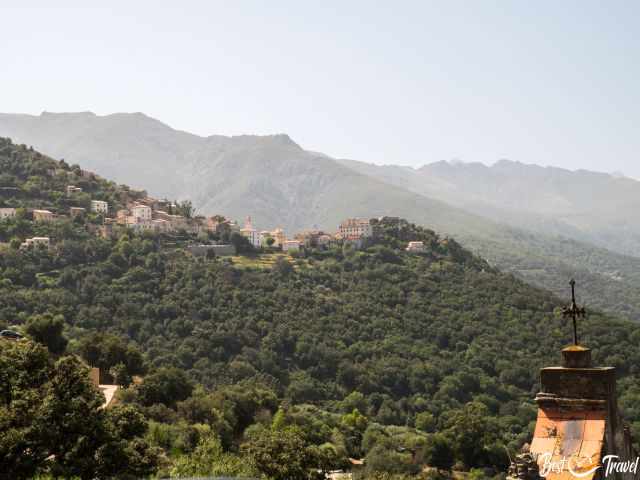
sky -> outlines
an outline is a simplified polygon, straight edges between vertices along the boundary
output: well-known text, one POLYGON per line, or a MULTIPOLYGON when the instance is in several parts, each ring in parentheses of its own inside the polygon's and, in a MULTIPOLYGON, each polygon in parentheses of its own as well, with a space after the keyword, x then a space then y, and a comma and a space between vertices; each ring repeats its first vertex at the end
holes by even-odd
POLYGON ((203 135, 288 133, 302 147, 334 156, 382 164, 420 165, 440 160, 480 161, 489 164, 503 158, 542 165, 623 173, 640 179, 640 1, 499 1, 468 0, 416 1, 179 1, 39 2, 4 0, 0 6, 0 112, 19 113, 91 111, 101 115, 118 112, 143 112, 176 128, 203 135))

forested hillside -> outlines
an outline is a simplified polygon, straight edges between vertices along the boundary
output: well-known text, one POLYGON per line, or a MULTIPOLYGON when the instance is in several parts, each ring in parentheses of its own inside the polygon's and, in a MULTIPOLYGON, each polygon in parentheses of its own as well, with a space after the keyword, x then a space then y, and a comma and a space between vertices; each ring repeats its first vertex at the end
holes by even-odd
POLYGON ((151 195, 190 200, 202 214, 222 214, 238 219, 251 215, 257 228, 281 226, 288 232, 317 227, 332 230, 345 217, 399 215, 416 224, 429 226, 443 235, 453 236, 464 246, 504 270, 566 299, 566 277, 582 277, 582 290, 590 305, 640 322, 640 258, 611 252, 633 252, 638 241, 634 219, 640 191, 638 182, 590 172, 574 172, 503 162, 491 168, 475 164, 448 165, 445 161, 420 170, 395 166, 380 166, 338 159, 305 150, 286 135, 229 137, 218 135, 203 137, 179 131, 141 113, 99 116, 90 112, 72 113, 44 113, 40 116, 0 114, 0 134, 34 146, 48 154, 91 169, 115 181, 147 189, 151 195))
MULTIPOLYGON (((35 226, 25 218, 0 220, 0 240, 22 239, 28 227, 53 236, 53 248, 18 250, 14 241, 0 249, 0 328, 11 326, 46 344, 53 355, 75 353, 125 387, 120 401, 143 414, 149 424, 138 431, 149 445, 165 452, 152 460, 162 473, 192 475, 219 474, 265 475, 271 478, 307 478, 310 468, 325 470, 348 467, 350 458, 364 458, 367 479, 382 471, 413 476, 426 464, 447 469, 482 469, 490 477, 503 470, 508 462, 503 445, 513 451, 529 438, 536 411, 532 400, 538 386, 538 367, 559 363, 559 350, 571 340, 570 326, 559 316, 560 299, 497 270, 450 239, 404 221, 382 221, 377 224, 378 239, 362 251, 338 245, 325 250, 308 249, 295 257, 282 256, 269 268, 258 267, 257 256, 240 259, 195 259, 178 247, 166 248, 161 236, 127 234, 115 239, 95 238, 81 221, 35 226), (405 253, 406 242, 419 240, 428 247, 424 254, 405 253), (69 339, 68 345, 53 340, 61 336, 69 339)), ((582 340, 593 349, 596 363, 618 367, 620 406, 640 435, 640 326, 593 312, 580 326, 582 340)), ((40 198, 57 197, 55 178, 46 174, 53 161, 5 141, 0 152, 2 179, 23 196, 28 184, 37 184, 40 198)), ((19 200, 3 196, 1 207, 19 200)), ((0 455, 7 460, 6 444, 0 443, 0 455)), ((0 360, 8 347, 0 341, 0 360)))

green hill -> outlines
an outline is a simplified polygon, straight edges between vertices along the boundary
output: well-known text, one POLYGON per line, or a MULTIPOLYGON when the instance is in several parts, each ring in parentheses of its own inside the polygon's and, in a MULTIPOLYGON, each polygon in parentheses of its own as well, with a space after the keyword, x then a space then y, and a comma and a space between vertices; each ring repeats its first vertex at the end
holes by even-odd
MULTIPOLYGON (((297 258, 281 258, 269 267, 237 266, 225 259, 197 260, 178 248, 164 249, 161 236, 127 234, 111 241, 87 234, 83 223, 70 223, 69 228, 48 227, 55 241, 53 249, 21 251, 7 246, 0 254, 0 327, 21 327, 44 315, 63 319, 70 350, 84 356, 121 379, 137 372, 130 353, 140 350, 147 366, 145 382, 124 391, 123 402, 140 406, 152 423, 148 438, 166 451, 175 467, 191 474, 213 472, 187 468, 213 441, 217 460, 232 472, 238 458, 251 459, 260 473, 270 472, 263 453, 289 439, 309 459, 306 467, 324 462, 333 469, 345 464, 347 457, 367 457, 367 468, 412 473, 423 463, 439 461, 435 444, 449 448, 461 468, 486 467, 496 473, 506 466, 503 445, 515 450, 529 437, 535 410, 532 399, 537 389, 537 368, 559 362, 559 350, 571 340, 570 326, 558 314, 563 302, 549 292, 531 286, 489 265, 452 240, 410 223, 387 220, 377 223, 378 238, 360 252, 338 244, 326 250, 308 249, 297 258), (408 241, 424 241, 428 251, 422 255, 403 251, 408 241)), ((618 367, 621 409, 639 434, 640 326, 593 311, 580 326, 582 340, 594 349, 595 362, 618 367)), ((3 197, 4 204, 50 201, 60 196, 62 183, 45 173, 52 165, 69 172, 74 169, 3 140, 0 149, 0 169, 22 198, 3 197), (27 184, 39 184, 38 194, 31 199, 27 184)), ((20 235, 19 223, 32 224, 26 219, 0 220, 0 239, 20 235)), ((109 188, 121 189, 101 180, 92 185, 108 198, 109 188)))
POLYGON ((0 114, 0 134, 96 172, 116 181, 147 189, 152 195, 191 200, 200 213, 223 214, 238 220, 251 215, 257 228, 283 227, 288 233, 316 226, 333 230, 344 217, 397 215, 452 237, 499 268, 566 298, 566 277, 582 277, 582 292, 592 305, 619 316, 640 320, 640 259, 610 251, 633 253, 636 240, 634 214, 640 190, 636 181, 587 172, 571 172, 503 162, 491 168, 475 164, 452 165, 440 163, 418 170, 395 166, 376 166, 354 161, 338 160, 302 148, 286 135, 228 137, 217 135, 202 137, 176 130, 141 113, 99 116, 88 112, 80 113, 44 113, 40 116, 0 114))

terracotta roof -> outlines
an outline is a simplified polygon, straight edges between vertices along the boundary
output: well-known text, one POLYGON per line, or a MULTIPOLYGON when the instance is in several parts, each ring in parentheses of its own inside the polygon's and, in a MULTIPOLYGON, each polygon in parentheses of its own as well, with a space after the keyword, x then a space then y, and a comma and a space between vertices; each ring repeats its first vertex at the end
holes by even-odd
POLYGON ((606 422, 606 411, 598 410, 567 411, 556 408, 539 408, 534 435, 530 450, 538 459, 538 465, 543 471, 545 460, 549 459, 558 465, 566 457, 567 465, 559 471, 552 471, 547 475, 546 480, 575 479, 569 468, 574 472, 586 474, 582 478, 588 480, 592 479, 596 473, 595 467, 600 464, 604 441, 606 422))

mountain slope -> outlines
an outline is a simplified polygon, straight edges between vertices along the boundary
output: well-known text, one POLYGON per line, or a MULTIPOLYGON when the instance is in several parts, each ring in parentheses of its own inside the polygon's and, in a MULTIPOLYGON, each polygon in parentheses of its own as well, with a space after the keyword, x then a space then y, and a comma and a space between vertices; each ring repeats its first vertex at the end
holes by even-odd
MULTIPOLYGON (((25 323, 48 316, 64 323, 70 347, 86 358, 95 358, 107 373, 121 361, 120 355, 101 355, 101 348, 134 341, 144 353, 150 370, 142 385, 126 393, 125 401, 138 402, 150 417, 167 424, 205 423, 230 445, 243 443, 245 428, 261 422, 271 425, 277 404, 285 404, 284 411, 308 403, 336 414, 360 412, 377 432, 385 425, 452 432, 452 417, 463 415, 490 427, 482 435, 483 445, 506 445, 515 450, 530 436, 529 426, 536 413, 532 397, 537 387, 537 368, 558 362, 559 350, 571 339, 570 326, 559 314, 562 300, 499 271, 452 240, 402 220, 377 222, 374 243, 361 251, 335 246, 325 250, 310 249, 296 260, 284 255, 268 267, 256 257, 198 260, 151 232, 105 239, 89 234, 84 221, 60 220, 61 224, 37 225, 25 217, 0 220, 0 238, 12 237, 33 228, 46 228, 54 241, 52 249, 19 250, 10 246, 0 250, 0 328, 23 328, 25 323), (174 387, 182 373, 208 390, 174 387), (410 255, 404 249, 408 241, 423 241, 428 251, 410 255), (220 395, 234 386, 245 395, 236 404, 220 395), (267 390, 269 414, 255 397, 256 386, 267 390), (211 392, 220 400, 213 405, 203 398, 211 392), (432 419, 425 428, 417 417, 432 419)), ((594 312, 579 324, 581 337, 593 350, 596 362, 618 367, 621 405, 636 430, 639 426, 638 395, 640 325, 594 312)), ((74 169, 0 139, 0 166, 17 190, 1 202, 37 204, 43 198, 64 197, 65 184, 47 172, 57 168, 74 177, 74 169), (30 198, 33 183, 41 186, 37 198, 30 198)), ((320 426, 317 414, 310 425, 314 444, 336 443, 344 457, 381 454, 362 438, 366 424, 352 442, 334 433, 338 425, 320 426)), ((490 466, 502 471, 506 459, 501 446, 498 454, 467 460, 467 467, 490 466)), ((97 190, 108 190, 112 184, 98 180, 90 185, 97 190)), ((162 443, 169 453, 173 444, 162 443)))
POLYGON ((473 213, 495 219, 513 226, 546 234, 559 235, 594 244, 624 254, 640 256, 640 182, 624 177, 581 170, 573 171, 552 167, 543 167, 502 160, 490 167, 479 163, 439 162, 426 165, 419 169, 393 166, 378 166, 350 160, 340 160, 343 164, 355 170, 428 197, 435 198, 473 213))
MULTIPOLYGON (((587 279, 584 292, 594 306, 640 320, 640 259, 610 253, 604 249, 554 236, 560 235, 585 241, 591 239, 582 229, 534 211, 524 221, 519 213, 481 202, 481 192, 454 184, 453 175, 435 172, 436 166, 429 172, 400 167, 380 167, 352 161, 338 161, 324 155, 304 150, 286 135, 225 137, 219 136, 201 137, 178 131, 141 114, 115 114, 102 117, 90 113, 68 114, 45 114, 38 116, 0 114, 0 135, 8 135, 18 142, 30 144, 47 153, 137 187, 142 187, 158 197, 190 198, 201 213, 222 213, 238 220, 250 214, 258 228, 282 226, 290 233, 315 226, 334 230, 339 221, 350 216, 400 216, 457 238, 500 268, 561 295, 566 295, 566 283, 572 275, 587 279), (536 233, 499 223, 493 219, 522 226, 526 225, 552 235, 536 233), (426 196, 431 192, 451 204, 426 196)), ((468 173, 465 185, 471 184, 472 175, 468 173)), ((475 165, 468 168, 481 170, 488 168, 475 165)))
POLYGON ((156 196, 190 198, 202 213, 222 213, 238 219, 251 214, 257 227, 283 225, 289 232, 315 226, 334 230, 341 219, 351 216, 402 215, 414 222, 432 226, 444 232, 483 232, 487 234, 501 229, 499 225, 445 204, 388 184, 347 168, 325 155, 305 151, 285 135, 226 137, 222 136, 200 137, 177 131, 141 114, 117 114, 100 117, 90 113, 70 114, 45 113, 39 116, 0 114, 0 134, 11 138, 17 143, 26 143, 57 157, 63 157, 70 163, 80 163, 83 168, 97 171, 118 181, 147 189, 156 196))

